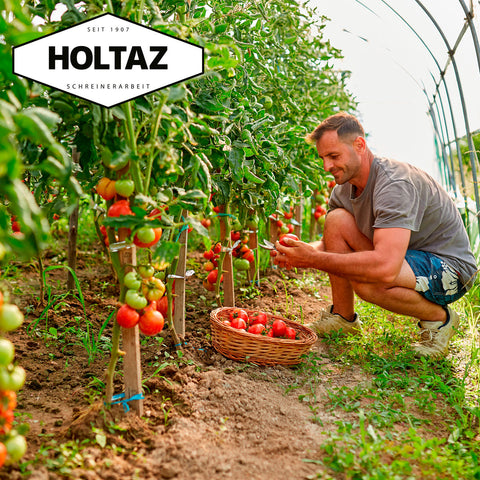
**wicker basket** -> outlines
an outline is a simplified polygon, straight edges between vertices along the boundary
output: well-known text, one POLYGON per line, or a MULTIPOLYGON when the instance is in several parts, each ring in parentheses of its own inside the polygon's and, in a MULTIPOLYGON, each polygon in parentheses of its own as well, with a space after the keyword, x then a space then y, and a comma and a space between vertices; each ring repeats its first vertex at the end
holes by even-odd
MULTIPOLYGON (((244 361, 260 365, 294 365, 301 362, 301 356, 309 351, 317 339, 316 333, 308 327, 281 317, 267 313, 268 323, 278 319, 282 320, 289 326, 295 329, 298 339, 294 340, 270 337, 241 331, 223 323, 224 320, 228 319, 233 307, 222 307, 211 311, 210 318, 213 347, 221 354, 233 360, 244 361)), ((249 315, 259 313, 258 311, 246 310, 249 315)))

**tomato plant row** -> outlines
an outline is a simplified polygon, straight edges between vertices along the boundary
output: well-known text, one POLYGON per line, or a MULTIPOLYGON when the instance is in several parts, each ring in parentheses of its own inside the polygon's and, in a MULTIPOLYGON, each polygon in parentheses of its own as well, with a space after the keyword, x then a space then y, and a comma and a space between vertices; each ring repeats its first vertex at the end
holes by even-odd
POLYGON ((246 233, 268 223, 270 215, 283 215, 276 219, 277 234, 292 233, 293 205, 328 185, 316 154, 303 140, 304 136, 324 117, 337 110, 353 108, 353 101, 344 88, 347 74, 332 70, 329 61, 341 54, 323 39, 314 10, 286 0, 275 0, 266 3, 246 2, 234 8, 225 0, 208 3, 203 0, 153 2, 113 2, 69 5, 59 22, 50 22, 56 2, 42 2, 28 11, 18 2, 7 12, 12 21, 4 25, 4 42, 0 47, 1 81, 0 140, 5 150, 0 171, 0 193, 4 201, 0 211, 0 259, 7 261, 10 255, 28 259, 49 245, 49 220, 70 214, 79 196, 84 197, 120 284, 120 305, 112 333, 113 343, 106 397, 111 399, 114 373, 119 353, 120 329, 140 328, 146 335, 159 331, 164 322, 175 336, 173 321, 174 282, 181 246, 178 239, 187 227, 207 238, 211 225, 205 217, 223 214, 219 249, 210 259, 205 286, 220 288, 226 251, 236 256, 233 268, 246 272, 255 262, 255 247, 242 241, 246 233), (206 55, 205 74, 197 79, 173 86, 109 109, 17 77, 11 71, 11 45, 33 39, 46 31, 64 28, 102 13, 104 9, 204 47, 206 55), (45 20, 45 27, 33 27, 32 13, 45 20), (143 278, 140 270, 151 265, 155 271, 143 278), (73 144, 79 153, 79 164, 72 163, 73 144))

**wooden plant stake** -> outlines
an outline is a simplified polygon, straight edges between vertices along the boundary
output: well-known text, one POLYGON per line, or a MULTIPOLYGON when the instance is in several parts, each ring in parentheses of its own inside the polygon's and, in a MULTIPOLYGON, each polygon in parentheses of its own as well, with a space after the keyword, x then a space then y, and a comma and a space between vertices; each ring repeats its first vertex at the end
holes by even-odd
POLYGON ((259 267, 259 263, 258 238, 258 230, 249 230, 249 247, 254 253, 255 258, 255 262, 251 263, 248 272, 248 278, 249 282, 255 281, 258 287, 260 284, 259 267))
POLYGON ((302 225, 303 203, 303 198, 301 198, 299 203, 295 206, 294 213, 294 217, 293 217, 297 223, 294 227, 294 234, 298 236, 297 237, 301 239, 302 229, 302 225))
POLYGON ((230 231, 229 220, 221 214, 225 214, 225 208, 223 205, 220 210, 219 222, 220 226, 220 240, 222 244, 222 248, 226 248, 223 258, 223 262, 218 263, 222 265, 222 272, 219 271, 219 276, 220 278, 223 272, 224 277, 224 306, 229 307, 234 307, 235 305, 234 283, 233 270, 233 264, 231 246, 230 231))
MULTIPOLYGON (((68 265, 73 272, 76 272, 77 256, 77 246, 78 228, 79 206, 78 199, 75 206, 75 207, 69 218, 68 248, 68 265)), ((67 286, 67 290, 72 291, 75 286, 74 278, 71 272, 68 270, 67 286)), ((80 155, 77 151, 76 146, 72 146, 72 159, 74 163, 78 163, 80 155)))
POLYGON ((315 238, 317 230, 317 222, 314 215, 315 209, 315 204, 316 204, 314 195, 312 197, 310 202, 311 208, 310 217, 310 221, 309 238, 312 242, 315 238))
POLYGON ((181 247, 176 271, 175 284, 174 311, 174 330, 183 340, 185 335, 185 293, 186 271, 188 230, 184 229, 181 233, 178 241, 181 243, 181 247))
MULTIPOLYGON (((141 360, 140 350, 139 329, 138 325, 132 328, 122 328, 122 347, 125 354, 123 358, 124 372, 124 382, 125 398, 128 399, 134 396, 142 393, 142 383, 141 360)), ((121 264, 125 266, 125 273, 132 270, 136 263, 136 249, 134 245, 129 248, 123 248, 120 252, 120 258, 121 264)), ((138 416, 143 416, 143 399, 129 401, 130 406, 138 416)), ((128 235, 128 229, 119 229, 119 242, 124 241, 128 235)))

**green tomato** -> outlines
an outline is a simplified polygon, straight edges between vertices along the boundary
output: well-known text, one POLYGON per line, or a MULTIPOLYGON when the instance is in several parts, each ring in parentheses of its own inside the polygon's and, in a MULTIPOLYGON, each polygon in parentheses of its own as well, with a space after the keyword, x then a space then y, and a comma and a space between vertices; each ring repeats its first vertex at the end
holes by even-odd
POLYGON ((8 340, 4 338, 0 338, 0 366, 7 366, 13 361, 15 353, 14 345, 8 340))
POLYGON ((246 225, 247 227, 252 230, 256 230, 258 227, 259 219, 257 215, 254 215, 254 216, 248 219, 247 218, 246 225))
POLYGON ((136 235, 139 241, 146 244, 153 242, 155 239, 155 232, 153 228, 147 227, 142 227, 137 231, 136 235))
POLYGON ((142 278, 149 278, 153 276, 155 272, 155 270, 153 266, 151 265, 142 265, 137 268, 137 271, 142 278))
POLYGON ((127 290, 125 297, 125 303, 135 310, 140 310, 146 307, 148 302, 145 296, 142 295, 136 291, 129 289, 131 290, 127 290))
POLYGON ((233 231, 238 231, 242 230, 243 226, 238 219, 234 221, 231 228, 232 228, 233 231))
POLYGON ((22 388, 25 382, 26 374, 25 370, 21 366, 16 366, 10 371, 5 367, 0 367, 0 390, 12 390, 16 392, 22 388))
POLYGON ((27 443, 25 439, 22 435, 16 434, 10 436, 4 443, 7 451, 9 462, 18 462, 24 455, 27 449, 27 443))
POLYGON ((124 277, 124 284, 127 288, 132 290, 137 291, 140 289, 142 281, 138 274, 136 272, 132 271, 127 273, 124 277))
POLYGON ((4 304, 0 309, 0 330, 2 331, 9 332, 14 330, 21 326, 24 320, 23 314, 17 306, 13 304, 4 304))
POLYGON ((250 267, 250 262, 246 259, 241 258, 237 258, 234 262, 234 267, 239 271, 245 271, 249 269, 250 267))
POLYGON ((135 189, 134 181, 130 179, 120 179, 115 182, 115 190, 117 194, 123 197, 130 197, 133 193, 135 189))

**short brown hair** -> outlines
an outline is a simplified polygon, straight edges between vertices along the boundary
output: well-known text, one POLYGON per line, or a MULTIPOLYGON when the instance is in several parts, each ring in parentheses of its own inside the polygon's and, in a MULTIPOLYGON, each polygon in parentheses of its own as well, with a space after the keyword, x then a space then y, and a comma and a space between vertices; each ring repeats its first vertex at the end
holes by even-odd
POLYGON ((344 139, 347 137, 355 135, 355 138, 359 136, 365 137, 364 129, 356 117, 345 112, 340 112, 323 120, 311 133, 306 136, 306 140, 308 143, 315 144, 323 135, 326 131, 337 131, 338 137, 344 139))

